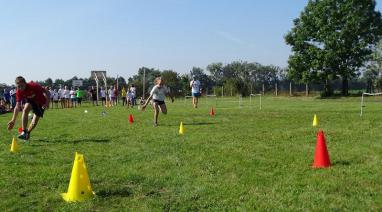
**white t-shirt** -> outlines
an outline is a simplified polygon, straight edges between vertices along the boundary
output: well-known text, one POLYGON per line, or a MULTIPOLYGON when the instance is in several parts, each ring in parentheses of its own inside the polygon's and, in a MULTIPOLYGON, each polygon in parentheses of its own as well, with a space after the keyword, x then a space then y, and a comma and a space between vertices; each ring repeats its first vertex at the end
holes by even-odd
POLYGON ((106 95, 105 90, 101 90, 100 92, 101 98, 106 98, 106 95))
POLYGON ((136 87, 130 87, 130 91, 133 98, 134 97, 136 96, 136 87))
POLYGON ((64 98, 64 93, 63 92, 64 90, 60 88, 58 91, 58 94, 59 98, 64 98))
POLYGON ((70 93, 70 98, 72 98, 72 99, 76 98, 76 92, 73 90, 71 90, 70 93))
POLYGON ((200 86, 201 84, 199 80, 194 80, 196 81, 191 81, 190 84, 192 88, 192 93, 200 93, 200 86))
POLYGON ((110 89, 108 90, 110 98, 114 98, 115 97, 114 93, 114 89, 110 89))
POLYGON ((129 99, 133 98, 133 93, 131 92, 127 92, 126 95, 127 98, 129 99))
POLYGON ((152 89, 150 93, 152 96, 153 94, 153 99, 156 100, 161 101, 165 101, 165 97, 168 92, 168 88, 166 86, 162 86, 160 87, 157 85, 155 85, 152 89))
POLYGON ((49 90, 50 98, 53 99, 54 91, 53 90, 49 90))
POLYGON ((59 93, 54 91, 52 93, 52 97, 54 101, 57 101, 59 98, 59 93))
POLYGON ((69 90, 64 90, 63 93, 64 98, 69 98, 70 97, 70 93, 69 90))

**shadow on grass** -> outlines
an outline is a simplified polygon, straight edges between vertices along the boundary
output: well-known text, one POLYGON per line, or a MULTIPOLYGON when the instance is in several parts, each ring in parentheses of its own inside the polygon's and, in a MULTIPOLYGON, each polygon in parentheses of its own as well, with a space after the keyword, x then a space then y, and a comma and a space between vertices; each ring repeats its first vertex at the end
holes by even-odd
POLYGON ((81 139, 72 139, 74 140, 66 139, 39 139, 35 140, 38 142, 53 143, 74 143, 72 144, 81 143, 106 143, 110 142, 110 139, 91 138, 83 138, 81 139))
POLYGON ((102 198, 115 197, 127 197, 132 195, 133 193, 131 189, 129 188, 120 188, 116 189, 106 190, 97 191, 96 194, 97 196, 102 198))
MULTIPOLYGON (((208 125, 212 125, 217 123, 209 122, 201 122, 189 123, 183 122, 183 125, 189 125, 187 126, 193 125, 197 126, 208 125)), ((179 126, 179 124, 160 124, 160 126, 179 126)))
POLYGON ((343 166, 347 166, 351 165, 351 162, 347 160, 341 160, 337 161, 333 161, 335 162, 331 165, 334 166, 338 166, 336 165, 343 166))

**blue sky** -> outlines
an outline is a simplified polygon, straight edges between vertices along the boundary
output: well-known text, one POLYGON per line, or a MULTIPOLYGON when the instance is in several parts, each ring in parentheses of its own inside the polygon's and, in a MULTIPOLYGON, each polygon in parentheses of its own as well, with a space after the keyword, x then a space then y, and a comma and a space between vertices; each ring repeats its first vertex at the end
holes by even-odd
MULTIPOLYGON (((283 37, 292 26, 292 20, 297 17, 306 4, 307 0, 141 0, 39 0, 29 1, 14 0, 10 1, 0 0, 0 83, 12 83, 16 75, 23 75, 29 80, 44 80, 49 77, 68 79, 74 76, 89 77, 91 69, 107 69, 109 77, 118 75, 128 78, 137 72, 138 68, 143 66, 174 70, 180 73, 188 73, 193 66, 205 68, 209 63, 216 62, 228 63, 237 60, 253 61, 285 67, 291 50, 284 42, 283 37)), ((381 10, 382 0, 378 0, 378 9, 381 10)))

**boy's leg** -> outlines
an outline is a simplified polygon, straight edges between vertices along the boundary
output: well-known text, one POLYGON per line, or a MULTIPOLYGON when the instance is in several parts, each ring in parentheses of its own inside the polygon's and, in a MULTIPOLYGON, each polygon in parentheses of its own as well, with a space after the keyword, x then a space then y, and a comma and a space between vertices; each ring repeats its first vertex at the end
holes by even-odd
POLYGON ((161 104, 163 105, 159 105, 160 109, 163 114, 167 114, 167 109, 166 104, 161 104))
POLYGON ((153 104, 154 112, 154 126, 156 126, 158 122, 159 108, 158 103, 154 102, 153 104))
POLYGON ((28 116, 30 111, 32 107, 33 106, 29 103, 26 103, 23 110, 22 117, 22 129, 25 131, 27 129, 28 121, 28 116))
POLYGON ((35 114, 34 114, 33 118, 28 129, 29 134, 37 125, 40 118, 40 117, 35 114))
POLYGON ((198 101, 199 97, 195 97, 195 108, 199 107, 198 106, 198 101))

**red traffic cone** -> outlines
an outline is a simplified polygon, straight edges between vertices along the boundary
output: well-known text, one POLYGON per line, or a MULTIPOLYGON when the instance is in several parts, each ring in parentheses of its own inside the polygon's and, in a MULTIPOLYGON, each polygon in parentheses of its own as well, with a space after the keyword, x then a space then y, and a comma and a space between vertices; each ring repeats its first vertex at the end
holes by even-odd
POLYGON ((130 114, 129 117, 129 122, 131 125, 134 121, 132 114, 130 114))
POLYGON ((315 153, 314 162, 312 167, 315 168, 326 168, 331 166, 329 155, 326 144, 325 139, 324 132, 320 130, 317 135, 317 141, 315 153))
POLYGON ((22 127, 19 127, 18 129, 18 133, 21 134, 23 131, 22 127))
POLYGON ((214 108, 212 107, 211 106, 210 115, 211 116, 215 116, 214 108))

